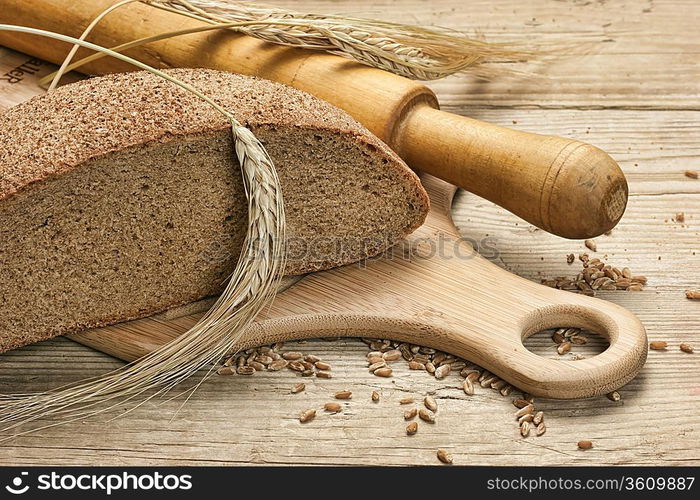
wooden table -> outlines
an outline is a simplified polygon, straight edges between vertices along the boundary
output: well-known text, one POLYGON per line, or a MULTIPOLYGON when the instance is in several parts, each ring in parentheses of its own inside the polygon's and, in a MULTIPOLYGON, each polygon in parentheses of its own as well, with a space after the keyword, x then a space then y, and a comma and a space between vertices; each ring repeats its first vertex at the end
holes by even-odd
MULTIPOLYGON (((481 34, 489 40, 542 44, 558 51, 540 64, 506 65, 490 82, 459 75, 432 84, 446 110, 517 128, 579 138, 605 149, 619 162, 630 180, 631 196, 626 215, 611 235, 598 238, 598 256, 607 256, 610 263, 649 277, 645 292, 605 292, 598 295, 633 310, 646 325, 650 339, 669 341, 668 352, 652 351, 642 373, 622 390, 620 403, 601 398, 578 401, 537 400, 545 412, 549 431, 542 437, 523 439, 518 435, 510 400, 484 388, 470 398, 461 391, 457 376, 439 380, 401 366, 392 380, 379 379, 366 372, 366 346, 358 340, 314 341, 294 347, 318 355, 333 364, 332 380, 308 379, 306 392, 291 396, 289 389, 298 379, 290 372, 270 372, 248 377, 216 377, 205 383, 188 403, 153 401, 113 421, 109 415, 42 430, 3 443, 0 465, 334 464, 436 464, 436 448, 450 449, 457 464, 498 465, 640 464, 645 465, 698 464, 700 460, 700 355, 680 352, 679 342, 688 342, 700 350, 700 301, 686 300, 683 290, 700 287, 700 181, 683 176, 686 169, 700 170, 700 45, 700 6, 695 0, 592 1, 436 0, 431 2, 376 0, 371 2, 310 0, 303 3, 309 11, 352 13, 417 24, 437 24, 481 34), (407 438, 399 399, 431 393, 441 405, 436 425, 422 425, 417 435, 407 438), (301 425, 298 412, 330 401, 334 392, 346 388, 354 392, 352 401, 339 416, 319 415, 313 422, 301 425), (578 439, 592 439, 595 448, 584 452, 575 449, 578 439), (379 404, 369 401, 373 389, 383 393, 379 404), (533 72, 529 75, 508 74, 512 68, 533 72), (685 213, 685 223, 674 221, 677 212, 685 213)), ((502 209, 462 191, 455 200, 454 216, 465 237, 473 239, 490 258, 511 271, 531 279, 575 275, 580 266, 566 264, 566 254, 586 252, 582 242, 564 240, 537 230, 502 209)), ((122 363, 65 339, 57 339, 0 355, 0 393, 36 391, 108 371, 122 363)), ((28 75, 21 84, 0 83, 0 109, 38 93, 35 75, 28 75)), ((0 75, 30 58, 0 49, 0 75)), ((532 341, 536 351, 555 356, 545 338, 532 341)), ((299 3, 286 0, 276 4, 299 9, 299 3)))

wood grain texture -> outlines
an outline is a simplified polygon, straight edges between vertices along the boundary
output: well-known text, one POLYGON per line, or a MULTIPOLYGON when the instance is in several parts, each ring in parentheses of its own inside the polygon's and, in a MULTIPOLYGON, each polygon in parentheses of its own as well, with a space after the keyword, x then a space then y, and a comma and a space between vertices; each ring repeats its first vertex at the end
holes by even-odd
MULTIPOLYGON (((106 426, 107 417, 51 429, 5 443, 0 464, 36 464, 436 464, 435 451, 439 446, 451 450, 457 463, 507 465, 696 464, 700 463, 700 356, 681 353, 676 346, 684 341, 700 347, 700 303, 684 299, 683 289, 700 286, 698 230, 700 182, 682 176, 685 169, 700 170, 700 70, 697 65, 700 40, 693 27, 700 14, 695 1, 546 2, 478 1, 464 4, 453 0, 426 3, 410 0, 402 2, 304 2, 311 10, 352 12, 414 22, 430 22, 455 27, 478 28, 489 38, 501 40, 539 36, 590 42, 591 55, 555 59, 531 78, 499 77, 486 84, 461 77, 431 84, 446 110, 521 129, 583 139, 611 153, 629 179, 631 196, 627 213, 610 237, 598 237, 599 253, 650 278, 645 292, 609 292, 600 296, 632 310, 643 322, 651 339, 671 342, 668 352, 652 351, 639 376, 621 390, 622 401, 614 404, 603 397, 578 401, 537 400, 545 412, 549 431, 542 438, 522 440, 518 436, 509 401, 483 389, 470 399, 459 390, 457 377, 438 381, 426 374, 399 369, 392 382, 367 374, 364 361, 366 346, 358 341, 312 342, 297 347, 320 355, 333 364, 334 379, 310 382, 306 392, 294 397, 286 392, 298 380, 289 372, 213 379, 171 420, 180 404, 154 402, 106 426), (435 394, 441 413, 435 426, 422 426, 417 436, 405 438, 400 396, 435 394), (356 392, 348 410, 334 417, 325 416, 304 427, 295 420, 300 410, 324 404, 335 390, 347 388, 356 392), (578 439, 593 439, 596 448, 582 453, 575 449, 578 439), (686 225, 670 222, 678 210, 686 212, 686 225), (382 402, 370 405, 370 391, 382 390, 382 402), (608 36, 616 42, 596 42, 608 36)), ((575 274, 578 265, 567 266, 564 255, 586 251, 582 244, 547 235, 499 208, 468 193, 459 192, 454 207, 454 218, 465 237, 486 241, 482 255, 529 279, 575 274)), ((0 355, 0 393, 40 390, 117 368, 118 361, 63 338, 0 355)), ((8 93, 28 98, 33 90, 11 90, 0 82, 0 106, 11 104, 8 93)), ((537 347, 546 353, 546 338, 537 347)))

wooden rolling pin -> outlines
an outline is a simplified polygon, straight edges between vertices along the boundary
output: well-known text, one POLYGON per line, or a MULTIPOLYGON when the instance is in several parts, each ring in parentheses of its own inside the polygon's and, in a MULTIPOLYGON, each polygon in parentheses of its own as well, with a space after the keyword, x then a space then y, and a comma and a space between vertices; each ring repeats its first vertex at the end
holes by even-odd
MULTIPOLYGON (((544 230, 568 238, 590 238, 610 230, 620 219, 625 209, 628 191, 624 175, 614 160, 599 148, 571 139, 521 132, 441 111, 432 91, 420 83, 337 56, 274 45, 253 38, 221 30, 187 35, 132 49, 126 53, 155 67, 207 67, 270 79, 304 90, 344 109, 394 149, 412 168, 424 171, 494 202, 544 230)), ((2 0, 0 22, 35 27, 78 37, 93 18, 118 0, 93 0, 89 2, 70 0, 2 0)), ((105 18, 91 34, 88 40, 106 47, 168 31, 199 26, 201 22, 138 3, 123 6, 105 18)), ((65 43, 12 32, 0 32, 0 44, 59 64, 71 48, 65 43)), ((128 64, 109 58, 103 58, 82 68, 85 72, 96 74, 134 70, 128 64)), ((80 50, 78 57, 89 54, 80 50)))

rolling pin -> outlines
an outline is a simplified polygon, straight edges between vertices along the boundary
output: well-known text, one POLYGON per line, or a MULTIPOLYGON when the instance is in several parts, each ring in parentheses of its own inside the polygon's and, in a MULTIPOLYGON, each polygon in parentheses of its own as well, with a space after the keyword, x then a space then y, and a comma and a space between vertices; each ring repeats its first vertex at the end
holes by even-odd
MULTIPOLYGON (((534 225, 559 236, 575 239, 595 237, 613 228, 625 212, 628 192, 626 180, 617 163, 602 150, 577 140, 517 131, 439 110, 436 95, 423 84, 334 55, 280 46, 224 30, 218 30, 186 35, 131 49, 127 54, 155 67, 205 67, 265 78, 304 90, 345 110, 391 147, 414 169, 426 172, 496 203, 534 225)), ((0 22, 44 29, 77 37, 98 14, 118 0, 93 0, 89 2, 70 0, 2 0, 0 22)), ((108 15, 89 36, 88 41, 107 47, 164 32, 201 26, 201 22, 140 3, 131 3, 108 15)), ((0 44, 54 63, 61 63, 70 48, 68 44, 13 32, 0 32, 0 44)), ((81 68, 85 73, 100 74, 134 70, 128 64, 109 58, 102 58, 81 68)), ((88 51, 80 50, 76 58, 88 55, 88 51)))

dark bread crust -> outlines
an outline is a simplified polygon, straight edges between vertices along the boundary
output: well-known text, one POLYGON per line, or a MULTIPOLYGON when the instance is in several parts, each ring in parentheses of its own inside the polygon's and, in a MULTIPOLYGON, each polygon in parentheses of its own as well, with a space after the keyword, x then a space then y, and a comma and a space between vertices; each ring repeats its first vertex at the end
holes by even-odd
MULTIPOLYGON (((228 121, 207 103, 168 81, 147 72, 132 72, 115 74, 86 80, 62 87, 49 94, 35 97, 0 114, 0 201, 34 183, 68 171, 90 159, 146 142, 168 140, 174 137, 230 128, 228 121)), ((238 121, 254 129, 260 126, 289 126, 352 133, 361 141, 372 146, 402 166, 407 179, 416 184, 416 193, 429 203, 417 177, 392 150, 342 110, 305 92, 272 81, 207 69, 172 69, 165 72, 193 86, 234 114, 238 121)))
MULTIPOLYGON (((50 212, 54 206, 45 201, 50 195, 72 193, 68 205, 87 192, 71 188, 85 179, 99 180, 106 162, 123 166, 140 162, 141 153, 167 157, 168 148, 192 147, 191 158, 196 159, 203 154, 213 162, 228 160, 232 150, 228 122, 210 106, 168 82, 142 71, 83 81, 22 104, 0 115, 0 214, 12 215, 22 224, 31 221, 33 232, 50 231, 61 217, 56 216, 46 228, 38 204, 50 212)), ((370 157, 398 188, 386 192, 398 197, 396 219, 402 221, 392 226, 386 222, 395 214, 381 213, 382 207, 357 209, 359 215, 383 221, 377 227, 392 227, 386 241, 359 251, 288 263, 286 274, 297 274, 338 266, 376 255, 421 225, 428 211, 429 200, 416 175, 385 145, 344 112, 305 93, 277 83, 210 70, 179 70, 169 72, 214 98, 269 145, 270 152, 278 166, 286 194, 290 184, 295 192, 289 193, 288 224, 306 235, 313 233, 313 224, 305 226, 302 219, 314 217, 314 201, 309 198, 311 207, 298 211, 313 187, 307 187, 303 197, 297 191, 306 173, 290 171, 290 155, 302 156, 303 151, 290 152, 280 145, 280 137, 288 133, 305 138, 340 138, 351 154, 370 157)), ((229 261, 208 273, 191 274, 198 286, 186 286, 191 272, 179 271, 171 283, 154 281, 155 290, 168 296, 157 300, 120 301, 118 293, 111 294, 109 277, 98 300, 80 287, 93 278, 83 276, 77 285, 94 314, 78 314, 76 320, 64 317, 72 309, 61 302, 63 315, 53 310, 57 286, 34 293, 43 303, 15 298, 34 283, 22 275, 25 268, 8 266, 9 272, 0 278, 0 327, 0 352, 58 335, 144 317, 220 292, 224 275, 234 263, 229 261), (26 318, 18 317, 33 306, 38 309, 26 318), (115 304, 113 311, 99 301, 115 304)), ((53 239, 0 224, 0 268, 24 247, 10 239, 35 238, 34 245, 53 245, 53 239)), ((235 221, 223 227, 234 235, 224 243, 226 249, 239 245, 244 212, 232 207, 235 221)), ((241 178, 234 164, 230 170, 208 183, 210 190, 241 178)), ((28 271, 52 280, 54 275, 37 265, 28 271)), ((151 158, 152 165, 132 169, 142 175, 161 165, 151 158)), ((79 239, 61 234, 60 229, 50 237, 63 238, 62 245, 79 239)), ((60 252, 53 256, 50 266, 64 265, 60 252)), ((224 195, 241 196, 233 186, 224 195)), ((130 171, 119 179, 121 183, 130 182, 130 171)), ((44 257, 41 250, 33 249, 32 257, 44 257)), ((84 237, 76 251, 87 248, 84 237)), ((343 160, 336 160, 336 168, 344 168, 343 160)), ((72 270, 68 273, 55 273, 59 281, 72 270)), ((213 166, 207 173, 221 174, 213 166)), ((81 273, 96 272, 86 266, 81 273)), ((326 187, 334 181, 321 179, 326 187)), ((372 180, 364 186, 373 191, 372 180)), ((312 143, 308 149, 321 150, 312 143)), ((101 202, 99 195, 92 202, 101 202)))

